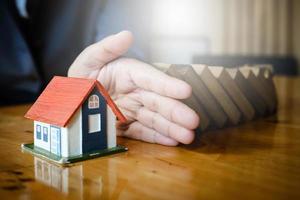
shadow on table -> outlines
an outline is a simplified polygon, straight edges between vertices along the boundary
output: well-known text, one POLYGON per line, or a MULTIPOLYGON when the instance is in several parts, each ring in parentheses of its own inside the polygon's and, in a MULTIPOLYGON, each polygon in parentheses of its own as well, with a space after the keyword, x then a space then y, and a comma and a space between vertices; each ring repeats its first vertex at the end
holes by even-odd
POLYGON ((193 143, 189 145, 182 145, 181 147, 189 150, 207 154, 223 153, 238 154, 243 154, 260 149, 272 149, 274 141, 276 130, 276 120, 264 119, 256 121, 247 123, 234 127, 228 127, 223 129, 204 132, 196 131, 196 137, 193 143))

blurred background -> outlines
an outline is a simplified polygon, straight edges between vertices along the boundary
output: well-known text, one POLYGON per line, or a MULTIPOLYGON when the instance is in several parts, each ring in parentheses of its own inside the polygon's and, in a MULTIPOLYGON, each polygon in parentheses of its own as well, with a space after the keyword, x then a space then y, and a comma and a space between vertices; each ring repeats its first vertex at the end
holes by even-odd
POLYGON ((144 1, 136 0, 91 0, 87 1, 75 0, 3 0, 0 4, 0 73, 3 77, 0 81, 0 88, 3 92, 0 96, 0 104, 14 103, 32 101, 40 91, 54 75, 67 75, 68 68, 79 53, 87 46, 102 39, 110 34, 114 34, 125 29, 132 31, 135 37, 135 43, 126 56, 137 58, 149 63, 159 62, 179 64, 196 63, 233 67, 245 64, 273 64, 276 74, 297 75, 299 70, 300 52, 300 1, 294 0, 153 0, 144 1))
MULTIPOLYGON (((140 38, 149 37, 145 42, 146 61, 154 62, 181 63, 201 63, 213 65, 234 66, 243 64, 266 63, 270 63, 274 65, 277 73, 292 74, 297 73, 297 62, 300 58, 300 42, 297 35, 300 35, 300 2, 295 0, 180 0, 176 1, 172 0, 152 0, 147 3, 136 0, 128 1, 111 1, 106 5, 107 11, 106 16, 110 15, 109 19, 114 19, 115 23, 109 24, 109 21, 105 21, 107 30, 119 31, 118 27, 128 28, 135 31, 140 38), (123 6, 116 8, 117 2, 122 2, 123 6)), ((98 27, 101 28, 101 22, 98 27)))

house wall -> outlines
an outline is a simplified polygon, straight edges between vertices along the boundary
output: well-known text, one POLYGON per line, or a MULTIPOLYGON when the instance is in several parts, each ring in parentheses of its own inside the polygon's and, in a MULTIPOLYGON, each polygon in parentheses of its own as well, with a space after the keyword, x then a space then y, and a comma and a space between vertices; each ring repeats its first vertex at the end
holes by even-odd
POLYGON ((64 143, 67 145, 63 146, 62 147, 62 148, 64 152, 61 156, 66 157, 78 155, 82 154, 82 107, 80 107, 76 112, 66 128, 65 129, 64 127, 65 131, 64 143))
POLYGON ((35 121, 34 122, 34 142, 35 146, 39 147, 48 151, 50 151, 50 125, 46 123, 35 121), (46 143, 43 139, 44 139, 43 131, 44 127, 47 128, 48 132, 48 136, 47 141, 46 143), (41 127, 41 139, 37 139, 37 125, 40 125, 41 127))
MULTIPOLYGON (((66 157, 78 155, 82 154, 82 143, 81 139, 82 139, 81 133, 82 135, 81 128, 81 108, 79 108, 77 112, 74 115, 72 119, 67 127, 60 127, 61 131, 61 155, 62 157, 66 157)), ((34 143, 37 147, 50 151, 51 137, 50 128, 50 124, 45 123, 36 121, 34 121, 34 143), (48 142, 43 141, 43 127, 46 127, 48 130, 48 142), (37 139, 37 133, 36 129, 37 125, 41 125, 41 139, 37 139)))
POLYGON ((68 157, 69 153, 69 147, 68 149, 69 144, 68 137, 68 129, 64 127, 61 127, 61 156, 64 157, 68 157))
MULTIPOLYGON (((62 128, 62 156, 65 157, 73 156, 77 155, 82 154, 82 107, 80 107, 80 108, 74 116, 73 119, 66 128, 62 128), (66 143, 66 140, 64 136, 68 136, 68 140, 66 143), (65 133, 63 133, 63 129, 65 129, 65 133)), ((107 142, 108 148, 116 147, 116 129, 115 122, 116 124, 116 119, 115 115, 109 106, 107 106, 107 138, 107 142)))
POLYGON ((115 115, 109 106, 107 106, 107 142, 108 148, 116 147, 116 119, 115 115))
MULTIPOLYGON (((72 119, 67 127, 61 127, 61 157, 67 157, 74 156, 82 154, 82 110, 81 106, 74 115, 72 119)), ((50 152, 50 142, 51 138, 50 129, 50 124, 45 123, 36 121, 34 121, 34 140, 35 146, 42 148, 50 152), (46 127, 48 130, 48 142, 43 142, 43 127, 46 127), (36 134, 37 134, 36 129, 37 125, 41 125, 41 140, 37 139, 36 134)), ((115 115, 109 106, 107 106, 107 142, 108 148, 116 147, 116 119, 115 115)))

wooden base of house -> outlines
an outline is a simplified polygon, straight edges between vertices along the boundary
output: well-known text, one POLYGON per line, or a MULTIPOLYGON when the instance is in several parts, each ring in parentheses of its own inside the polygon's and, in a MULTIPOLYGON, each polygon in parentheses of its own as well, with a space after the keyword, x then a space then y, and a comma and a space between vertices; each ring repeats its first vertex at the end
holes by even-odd
POLYGON ((119 145, 115 147, 107 149, 95 151, 89 153, 71 157, 64 157, 58 156, 47 151, 41 148, 37 147, 34 146, 34 143, 30 143, 28 144, 22 144, 22 149, 37 156, 48 160, 57 164, 64 165, 68 165, 73 163, 82 161, 95 158, 114 154, 127 151, 128 149, 127 147, 121 146, 119 145))

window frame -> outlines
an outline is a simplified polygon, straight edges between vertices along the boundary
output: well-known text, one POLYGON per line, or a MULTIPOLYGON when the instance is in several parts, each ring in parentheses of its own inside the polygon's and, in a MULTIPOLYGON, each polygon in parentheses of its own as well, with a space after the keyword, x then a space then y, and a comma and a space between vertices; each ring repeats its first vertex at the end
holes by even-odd
POLYGON ((94 94, 90 96, 88 100, 88 108, 91 109, 96 109, 100 107, 100 103, 99 96, 95 94, 94 94))
POLYGON ((47 136, 49 136, 48 132, 49 134, 48 129, 48 127, 43 127, 43 141, 48 143, 49 139, 49 137, 47 136))
POLYGON ((88 133, 91 134, 101 132, 102 130, 101 117, 102 117, 100 113, 95 113, 97 114, 92 114, 88 115, 88 133), (97 120, 98 122, 97 126, 98 125, 97 129, 91 129, 91 121, 93 117, 97 117, 99 119, 97 120))
POLYGON ((36 127, 36 137, 38 140, 42 140, 42 129, 41 125, 37 124, 36 127))

